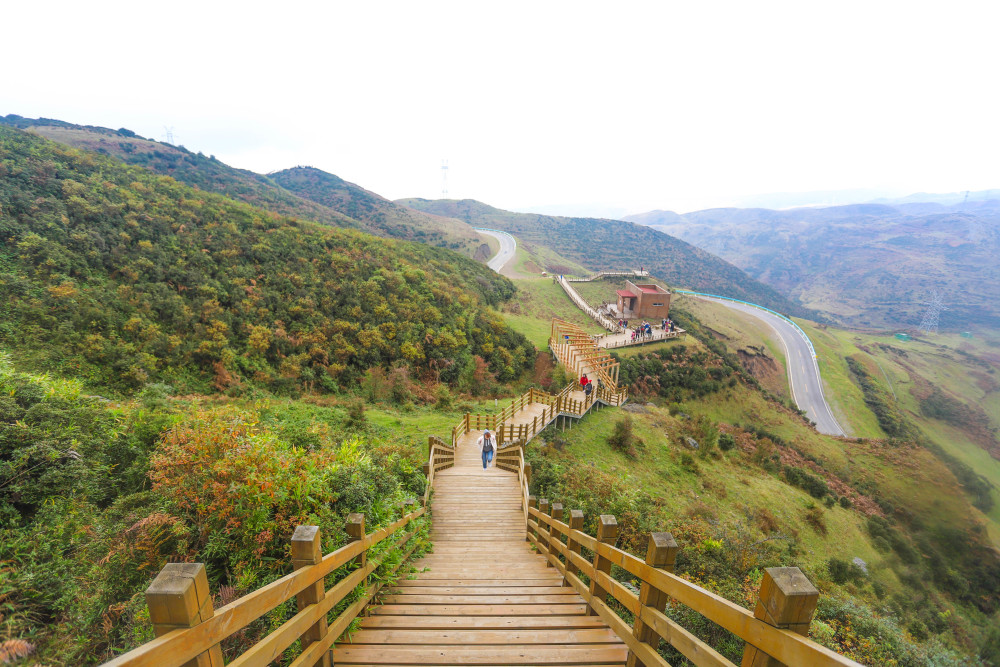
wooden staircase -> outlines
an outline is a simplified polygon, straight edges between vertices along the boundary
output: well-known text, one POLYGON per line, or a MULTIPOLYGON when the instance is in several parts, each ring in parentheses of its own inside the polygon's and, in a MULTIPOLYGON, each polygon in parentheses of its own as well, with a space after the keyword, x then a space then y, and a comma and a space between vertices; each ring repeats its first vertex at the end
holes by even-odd
POLYGON ((617 365, 575 326, 556 320, 549 348, 571 371, 602 379, 604 386, 587 397, 573 383, 557 396, 531 389, 495 415, 465 415, 448 442, 434 436, 428 437, 427 491, 420 506, 405 505, 398 520, 366 534, 363 514, 350 514, 345 528, 349 544, 323 556, 318 527, 300 525, 291 537, 292 573, 214 610, 203 563, 169 563, 145 593, 156 638, 107 663, 105 667, 223 667, 221 641, 294 598, 298 612, 230 663, 231 667, 264 667, 293 649, 296 653, 290 667, 330 667, 334 665, 614 665, 670 667, 657 650, 662 638, 698 667, 737 667, 665 613, 668 601, 688 607, 746 642, 742 664, 754 667, 776 664, 851 667, 860 665, 805 638, 819 594, 797 568, 768 568, 761 584, 757 607, 752 613, 672 573, 678 546, 668 531, 651 534, 645 560, 617 548, 617 522, 612 515, 599 515, 595 537, 585 532, 582 511, 565 512, 561 504, 529 495, 530 468, 523 455, 528 441, 548 424, 561 418, 578 419, 596 405, 621 405, 628 393, 617 386, 617 365), (417 575, 393 583, 379 605, 368 604, 418 546, 430 509, 433 552, 413 562, 417 575), (484 471, 476 442, 483 427, 496 429, 502 443, 494 466, 484 471), (615 564, 639 584, 638 594, 611 576, 615 564), (385 544, 400 550, 402 559, 386 561, 385 544), (325 588, 332 574, 337 583, 325 588))
POLYGON ((624 665, 628 647, 600 618, 586 615, 587 606, 575 590, 564 585, 563 577, 526 543, 523 495, 517 476, 492 466, 484 472, 476 440, 481 433, 474 430, 462 436, 454 456, 454 466, 436 473, 432 503, 434 552, 413 563, 420 573, 415 578, 400 581, 381 606, 371 608, 371 615, 361 620, 361 629, 335 646, 334 665, 552 665, 624 665))

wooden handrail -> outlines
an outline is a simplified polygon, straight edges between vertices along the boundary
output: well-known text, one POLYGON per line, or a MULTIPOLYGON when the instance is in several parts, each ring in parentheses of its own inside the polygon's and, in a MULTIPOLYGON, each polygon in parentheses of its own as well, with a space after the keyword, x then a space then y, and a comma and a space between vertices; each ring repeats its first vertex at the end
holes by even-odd
POLYGON ((696 665, 732 666, 730 662, 656 608, 640 604, 639 597, 576 552, 570 545, 579 544, 595 554, 595 560, 604 559, 624 569, 644 584, 667 595, 744 640, 747 644, 788 665, 814 665, 818 667, 855 666, 859 664, 818 644, 791 630, 772 626, 749 611, 668 571, 651 565, 634 556, 551 517, 525 501, 527 509, 526 536, 592 607, 621 637, 646 665, 662 664, 643 648, 637 648, 633 628, 628 627, 628 638, 624 635, 626 623, 609 608, 603 599, 596 599, 576 574, 577 569, 609 593, 618 602, 654 630, 657 638, 663 637, 696 665), (562 543, 560 536, 567 537, 567 544, 562 543))
MULTIPOLYGON (((170 667, 182 665, 215 648, 220 642, 308 588, 323 581, 326 576, 355 558, 366 555, 370 549, 425 514, 426 509, 422 507, 405 515, 396 521, 323 557, 319 563, 304 567, 248 594, 219 609, 209 618, 202 620, 197 612, 193 621, 178 619, 181 623, 188 623, 192 626, 169 631, 125 654, 105 663, 105 667, 170 667)), ((264 658, 288 647, 348 594, 381 564, 381 560, 371 559, 364 567, 349 574, 325 593, 320 601, 310 604, 233 663, 241 665, 268 664, 272 658, 264 658)), ((328 649, 341 633, 334 631, 349 610, 342 613, 324 640, 328 649)), ((415 530, 403 535, 396 546, 403 545, 416 534, 415 530)), ((322 642, 314 642, 308 647, 321 658, 323 650, 313 648, 322 642)), ((360 607, 346 621, 345 628, 360 611, 360 607)), ((379 589, 374 586, 371 596, 379 589)), ((169 564, 163 571, 171 570, 169 564)))

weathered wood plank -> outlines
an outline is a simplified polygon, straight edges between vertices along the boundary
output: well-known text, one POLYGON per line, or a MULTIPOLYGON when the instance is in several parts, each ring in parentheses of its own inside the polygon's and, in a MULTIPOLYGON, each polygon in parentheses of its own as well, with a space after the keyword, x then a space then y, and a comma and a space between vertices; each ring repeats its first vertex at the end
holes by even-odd
POLYGON ((523 644, 618 644, 623 642, 610 628, 577 629, 573 628, 521 629, 428 629, 419 630, 405 629, 363 629, 351 635, 349 640, 352 645, 367 644, 426 644, 449 645, 523 644))
POLYGON ((519 629, 598 629, 608 627, 600 618, 583 615, 555 616, 472 616, 468 615, 410 616, 371 615, 363 618, 361 622, 361 628, 376 629, 494 629, 502 630, 519 629))
POLYGON ((586 610, 586 605, 581 603, 566 603, 562 604, 525 605, 507 604, 498 604, 488 605, 484 604, 418 605, 388 604, 373 608, 371 613, 381 615, 419 615, 423 616, 438 615, 460 615, 464 614, 482 616, 539 616, 584 614, 586 610))

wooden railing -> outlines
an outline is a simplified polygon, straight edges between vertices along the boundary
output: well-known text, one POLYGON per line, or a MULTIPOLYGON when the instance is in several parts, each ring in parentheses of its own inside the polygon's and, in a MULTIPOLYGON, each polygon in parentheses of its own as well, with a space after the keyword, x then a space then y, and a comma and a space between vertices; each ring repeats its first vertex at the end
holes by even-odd
POLYGON ((568 280, 561 276, 557 276, 555 279, 574 303, 582 310, 604 328, 609 331, 616 332, 622 331, 622 327, 620 326, 610 318, 603 315, 595 308, 588 304, 570 284, 568 280))
POLYGON ((423 466, 426 482, 425 491, 422 503, 426 508, 429 503, 435 476, 437 472, 453 466, 454 462, 455 448, 446 444, 442 439, 435 436, 428 436, 428 460, 423 466))
MULTIPOLYGON (((289 600, 296 598, 298 613, 229 663, 230 667, 264 666, 279 658, 294 643, 301 640, 301 652, 291 663, 292 667, 309 667, 332 664, 331 646, 379 591, 386 576, 370 583, 367 578, 380 567, 393 548, 401 549, 404 555, 386 574, 395 573, 417 546, 416 536, 422 528, 414 522, 425 514, 425 507, 411 510, 391 524, 366 535, 364 514, 349 514, 346 527, 350 542, 342 548, 322 556, 319 527, 299 525, 291 537, 291 573, 214 611, 204 563, 169 563, 163 569, 145 593, 153 628, 157 638, 107 663, 104 667, 178 667, 182 665, 222 667, 223 659, 220 643, 289 600), (330 623, 327 618, 329 612, 360 586, 360 595, 330 623), (329 589, 325 588, 324 578, 350 563, 357 569, 344 575, 329 589), (393 537, 390 548, 370 557, 371 548, 384 542, 393 537)), ((405 507, 413 507, 412 499, 405 507)))
POLYGON ((489 429, 496 435, 498 446, 517 441, 529 441, 559 416, 582 418, 597 401, 610 405, 619 406, 627 400, 627 388, 622 388, 615 391, 602 386, 583 400, 573 399, 569 396, 576 387, 574 382, 565 387, 559 394, 555 395, 533 388, 510 401, 512 403, 493 415, 474 415, 467 412, 456 426, 452 427, 452 451, 462 436, 473 430, 489 429), (519 424, 509 423, 516 415, 528 405, 538 403, 548 406, 530 420, 519 424))
POLYGON ((598 280, 607 277, 647 277, 651 274, 645 270, 636 270, 603 270, 587 278, 564 278, 569 282, 588 282, 598 280))
POLYGON ((629 339, 625 339, 614 341, 605 341, 606 336, 599 336, 595 338, 595 344, 605 350, 633 346, 638 346, 650 343, 660 342, 666 340, 678 338, 683 334, 687 333, 686 330, 678 329, 671 331, 655 330, 654 328, 652 337, 640 337, 633 341, 629 339))
POLYGON ((688 607, 746 642, 741 665, 760 667, 774 664, 860 667, 857 663, 806 638, 819 593, 797 568, 767 568, 760 587, 757 606, 753 613, 673 573, 675 560, 679 547, 669 532, 652 533, 644 560, 615 547, 619 530, 614 516, 600 515, 596 538, 583 532, 584 518, 581 510, 565 511, 563 505, 529 495, 531 467, 523 461, 523 447, 518 448, 519 471, 526 525, 526 539, 564 576, 564 585, 572 586, 588 604, 587 614, 599 616, 629 647, 628 665, 669 667, 669 663, 658 653, 659 640, 663 639, 698 667, 736 667, 733 663, 664 613, 669 602, 688 607), (610 575, 612 566, 618 566, 640 583, 638 595, 610 575), (627 611, 628 622, 615 608, 627 611))
MULTIPOLYGON (((597 347, 593 337, 574 324, 555 318, 552 323, 549 346, 558 361, 574 374, 578 374, 586 370, 596 374, 607 391, 607 396, 616 396, 627 390, 618 387, 618 375, 620 364, 604 350, 597 347)), ((620 405, 628 398, 625 392, 614 405, 620 405)))
POLYGON ((292 573, 214 611, 204 564, 197 563, 172 563, 165 566, 146 592, 147 605, 157 638, 107 663, 104 667, 171 667, 191 664, 200 667, 222 667, 223 661, 220 643, 292 598, 296 598, 298 613, 230 663, 232 667, 267 666, 300 639, 302 651, 291 663, 292 667, 332 666, 331 647, 380 590, 383 581, 397 571, 418 545, 413 539, 421 529, 416 521, 425 515, 436 473, 454 465, 454 448, 432 435, 428 440, 428 457, 424 467, 427 483, 420 507, 414 508, 412 499, 404 504, 405 515, 386 527, 366 535, 364 514, 348 515, 346 529, 350 543, 323 557, 319 527, 298 526, 291 538, 292 573), (369 583, 368 578, 382 563, 393 548, 403 549, 402 557, 377 582, 369 583), (357 567, 329 589, 325 589, 324 578, 351 562, 357 567), (359 597, 329 623, 327 616, 346 596, 362 586, 359 597), (390 548, 370 556, 372 548, 391 537, 396 537, 390 548))

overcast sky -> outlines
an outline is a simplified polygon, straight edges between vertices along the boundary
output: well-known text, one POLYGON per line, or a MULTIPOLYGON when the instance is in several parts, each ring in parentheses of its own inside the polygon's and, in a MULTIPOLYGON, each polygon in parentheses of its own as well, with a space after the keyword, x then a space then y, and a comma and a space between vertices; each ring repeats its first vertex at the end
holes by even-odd
POLYGON ((502 208, 525 210, 553 205, 572 214, 585 207, 636 212, 662 207, 680 211, 730 204, 759 193, 865 189, 903 194, 1000 188, 1000 38, 1000 2, 759 1, 609 2, 230 2, 11 2, 2 12, 4 65, 0 71, 0 112, 133 130, 161 141, 171 126, 176 142, 242 168, 263 172, 311 164, 390 198, 442 196, 441 160, 449 160, 449 198, 474 198, 502 208))

